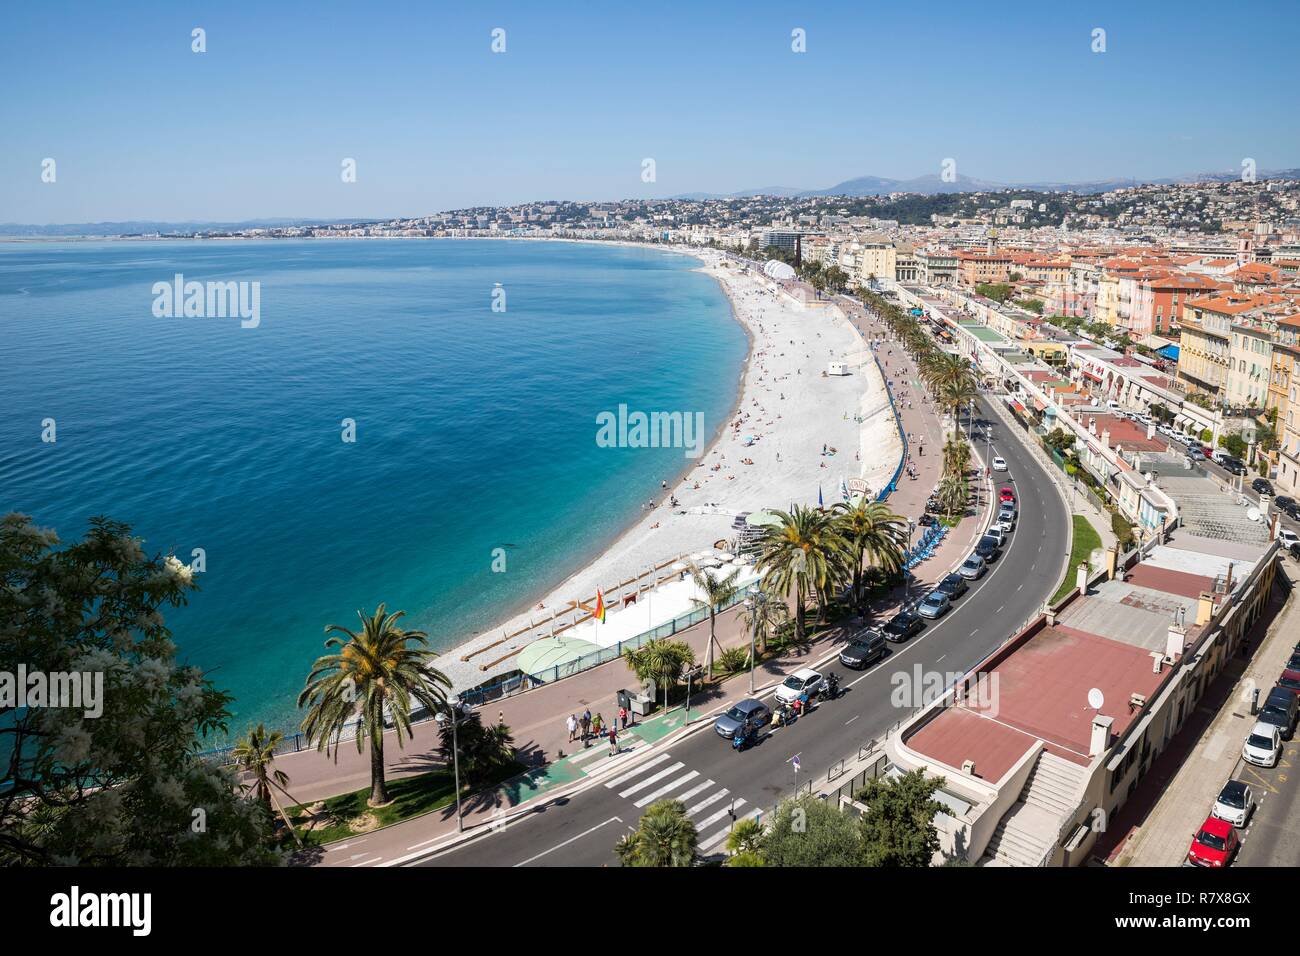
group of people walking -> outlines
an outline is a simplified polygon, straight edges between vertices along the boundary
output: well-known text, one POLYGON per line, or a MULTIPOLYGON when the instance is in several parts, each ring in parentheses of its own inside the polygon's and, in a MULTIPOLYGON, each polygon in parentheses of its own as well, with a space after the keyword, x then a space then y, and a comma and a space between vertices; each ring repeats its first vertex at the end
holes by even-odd
POLYGON ((598 739, 603 735, 608 735, 611 754, 619 753, 618 732, 628 727, 629 713, 626 707, 620 706, 617 715, 617 725, 607 725, 602 714, 598 713, 594 717, 588 707, 581 716, 570 714, 566 721, 569 742, 581 739, 585 748, 589 747, 592 739, 598 739))

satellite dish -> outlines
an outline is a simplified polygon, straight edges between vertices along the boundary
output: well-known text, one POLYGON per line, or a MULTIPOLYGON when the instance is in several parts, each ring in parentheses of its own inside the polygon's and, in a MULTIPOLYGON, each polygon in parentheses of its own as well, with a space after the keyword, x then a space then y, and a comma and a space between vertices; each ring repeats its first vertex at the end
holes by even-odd
POLYGON ((1254 522, 1258 522, 1261 518, 1261 514, 1258 508, 1254 507, 1250 507, 1247 512, 1248 519, 1254 522))
POLYGON ((1088 704, 1092 709, 1100 710, 1104 703, 1104 696, 1101 690, 1094 687, 1088 691, 1088 704))

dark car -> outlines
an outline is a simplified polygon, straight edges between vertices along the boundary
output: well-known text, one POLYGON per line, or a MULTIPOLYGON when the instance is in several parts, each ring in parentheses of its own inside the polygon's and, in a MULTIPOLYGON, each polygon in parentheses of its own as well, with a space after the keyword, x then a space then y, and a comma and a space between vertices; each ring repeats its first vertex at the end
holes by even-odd
POLYGON ((1273 490, 1271 483, 1266 479, 1262 477, 1256 477, 1251 484, 1251 488, 1258 494, 1264 494, 1273 495, 1273 490))
POLYGON ((1293 689, 1279 685, 1271 690, 1258 716, 1259 720, 1277 726, 1284 739, 1290 739, 1293 734, 1300 711, 1300 695, 1293 689))
POLYGON ((981 537, 974 550, 974 553, 988 562, 994 561, 1000 552, 1000 546, 996 537, 986 534, 981 537))
POLYGON ((1300 671, 1300 649, 1292 652, 1288 661, 1283 670, 1294 671, 1300 671))
POLYGON ((885 635, 871 629, 854 636, 846 646, 841 649, 839 657, 841 663, 852 669, 862 669, 884 658, 888 652, 885 635))
POLYGON ((890 619, 882 628, 882 632, 886 639, 895 643, 901 643, 923 630, 925 626, 924 620, 910 610, 901 610, 890 619))
POLYGON ((1273 504, 1278 510, 1294 518, 1296 517, 1297 509, 1297 505, 1296 500, 1288 496, 1282 495, 1273 499, 1273 504))
POLYGON ((733 738, 738 730, 748 733, 758 730, 767 725, 771 719, 771 710, 760 701, 752 698, 740 701, 715 720, 715 730, 719 736, 729 739, 733 738))
POLYGON ((1226 458, 1223 463, 1223 468, 1235 476, 1246 474, 1246 469, 1243 463, 1234 458, 1226 458))
POLYGON ((950 600, 955 600, 966 592, 969 588, 968 580, 958 574, 953 573, 945 576, 937 585, 936 589, 948 595, 950 600))
POLYGON ((1289 552, 1292 558, 1300 562, 1300 543, 1290 545, 1289 552))

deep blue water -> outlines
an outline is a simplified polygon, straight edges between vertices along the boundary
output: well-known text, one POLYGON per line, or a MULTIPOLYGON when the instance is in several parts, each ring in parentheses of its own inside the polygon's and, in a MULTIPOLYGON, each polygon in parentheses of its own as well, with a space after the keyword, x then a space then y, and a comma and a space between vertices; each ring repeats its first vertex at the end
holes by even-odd
POLYGON ((709 438, 732 406, 747 344, 720 289, 687 257, 654 250, 570 244, 448 240, 306 241, 250 242, 113 242, 0 244, 0 512, 19 509, 72 541, 96 513, 131 523, 149 551, 206 552, 207 569, 189 606, 167 616, 183 656, 236 696, 234 732, 261 718, 281 727, 297 722, 294 701, 329 623, 356 624, 355 610, 387 601, 442 649, 496 624, 586 563, 640 513, 640 505, 686 464, 680 449, 609 449, 596 447, 596 414, 625 402, 631 409, 702 411, 709 438), (260 327, 243 329, 236 318, 155 318, 152 287, 179 272, 188 280, 260 281, 260 327), (507 573, 492 573, 493 548, 507 547, 507 573), (494 282, 506 289, 506 312, 490 310, 494 282), (56 420, 57 442, 41 442, 41 421, 56 420), (341 441, 343 418, 356 420, 356 443, 341 441))

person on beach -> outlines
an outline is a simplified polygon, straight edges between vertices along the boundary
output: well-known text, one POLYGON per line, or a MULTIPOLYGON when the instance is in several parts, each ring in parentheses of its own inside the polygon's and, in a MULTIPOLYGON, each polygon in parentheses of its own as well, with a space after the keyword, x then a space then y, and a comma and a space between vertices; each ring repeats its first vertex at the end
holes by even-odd
POLYGON ((570 714, 566 721, 566 725, 568 732, 568 738, 569 742, 573 742, 577 734, 578 722, 576 717, 574 714, 570 714))

